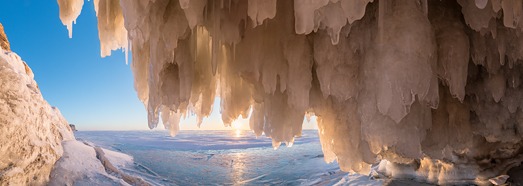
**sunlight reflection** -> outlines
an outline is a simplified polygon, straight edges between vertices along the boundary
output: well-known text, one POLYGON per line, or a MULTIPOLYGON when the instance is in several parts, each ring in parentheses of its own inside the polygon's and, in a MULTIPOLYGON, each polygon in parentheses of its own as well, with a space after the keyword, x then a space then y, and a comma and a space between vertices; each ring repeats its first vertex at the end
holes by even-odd
POLYGON ((240 129, 236 129, 235 132, 235 137, 241 137, 241 135, 242 131, 240 129))
POLYGON ((231 174, 234 185, 245 184, 246 180, 243 179, 244 173, 246 171, 245 162, 245 155, 242 153, 236 153, 230 155, 233 156, 233 160, 231 161, 232 165, 231 164, 232 170, 232 174, 231 174))

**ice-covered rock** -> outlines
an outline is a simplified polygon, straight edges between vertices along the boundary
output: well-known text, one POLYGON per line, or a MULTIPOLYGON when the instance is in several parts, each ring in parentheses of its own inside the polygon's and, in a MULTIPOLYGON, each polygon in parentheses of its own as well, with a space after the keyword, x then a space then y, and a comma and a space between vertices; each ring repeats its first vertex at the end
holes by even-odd
MULTIPOLYGON (((109 54, 108 50, 130 47, 133 61, 131 65, 139 98, 147 108, 150 128, 156 127, 161 116, 172 135, 177 134, 179 119, 194 112, 200 120, 210 114, 214 97, 220 95, 222 119, 227 126, 236 118, 250 116, 250 128, 258 135, 264 133, 272 138, 275 148, 282 143, 292 144, 295 136, 301 135, 301 125, 305 114, 317 116, 321 141, 326 161, 338 161, 343 170, 365 172, 370 170, 370 165, 385 160, 391 163, 380 170, 393 176, 408 175, 433 183, 473 182, 484 183, 489 179, 504 174, 504 170, 520 162, 523 149, 523 90, 520 86, 523 68, 523 6, 520 0, 452 0, 446 1, 410 0, 382 1, 362 0, 221 0, 142 0, 112 2, 94 1, 98 14, 102 53, 109 54)), ((60 0, 61 19, 66 24, 76 19, 80 0, 60 0)))
POLYGON ((76 132, 77 130, 75 125, 73 124, 69 124, 69 126, 73 132, 76 132))
POLYGON ((5 185, 43 185, 48 181, 50 173, 54 163, 59 159, 63 152, 61 142, 65 139, 74 139, 72 132, 68 125, 68 123, 60 113, 58 109, 50 106, 43 98, 31 70, 23 60, 15 53, 0 49, 0 142, 0 184, 5 185))
POLYGON ((10 44, 6 35, 4 29, 3 25, 0 22, 0 48, 7 51, 10 51, 10 44))
POLYGON ((73 140, 67 140, 63 142, 64 154, 56 163, 53 167, 48 185, 52 186, 67 185, 135 185, 146 186, 151 185, 142 179, 128 175, 119 170, 120 169, 134 162, 131 156, 121 153, 91 146, 84 142, 73 140))

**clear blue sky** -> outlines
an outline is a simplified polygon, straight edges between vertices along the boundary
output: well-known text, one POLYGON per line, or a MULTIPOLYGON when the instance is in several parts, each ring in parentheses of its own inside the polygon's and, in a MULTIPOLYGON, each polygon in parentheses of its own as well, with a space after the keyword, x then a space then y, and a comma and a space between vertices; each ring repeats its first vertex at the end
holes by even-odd
POLYGON ((11 49, 22 57, 34 71, 35 77, 45 99, 52 105, 58 107, 69 122, 77 125, 79 129, 147 129, 147 122, 145 109, 143 105, 138 99, 134 90, 132 73, 129 66, 125 64, 124 54, 119 51, 114 51, 112 57, 100 58, 100 49, 97 28, 97 22, 92 1, 85 1, 81 16, 77 20, 77 24, 73 26, 73 39, 68 38, 67 30, 60 21, 58 6, 56 0, 14 0, 1 4, 0 9, 0 22, 4 25, 5 31, 11 44, 11 49))
MULTIPOLYGON (((130 66, 125 64, 125 55, 119 51, 113 51, 112 56, 101 58, 96 19, 93 1, 85 1, 81 14, 73 27, 73 38, 69 39, 66 27, 60 22, 58 6, 56 0, 13 0, 0 5, 0 22, 4 25, 5 31, 11 44, 11 49, 22 57, 32 69, 44 97, 51 105, 58 107, 69 122, 74 124, 81 130, 134 130, 147 129, 147 116, 144 106, 138 99, 133 86, 133 79, 130 66)), ((211 117, 205 120, 201 127, 211 129, 223 129, 219 112, 219 104, 215 103, 211 117)), ((193 116, 181 123, 181 129, 196 129, 194 124, 196 120, 193 116)), ((244 121, 237 121, 242 124, 241 128, 246 129, 248 124, 244 121)), ((315 123, 304 125, 304 128, 315 128, 315 123)))

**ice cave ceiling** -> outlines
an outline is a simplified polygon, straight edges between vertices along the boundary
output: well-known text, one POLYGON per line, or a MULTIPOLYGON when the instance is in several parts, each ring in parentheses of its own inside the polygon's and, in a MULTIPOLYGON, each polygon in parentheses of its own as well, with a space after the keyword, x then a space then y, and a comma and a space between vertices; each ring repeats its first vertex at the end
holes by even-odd
MULTIPOLYGON (((173 135, 177 132, 180 118, 193 112, 200 119, 209 115, 216 96, 221 98, 221 112, 224 123, 229 124, 239 116, 250 117, 250 127, 258 135, 264 134, 272 138, 276 147, 282 142, 292 143, 295 137, 300 135, 303 117, 312 114, 318 116, 319 133, 326 161, 337 160, 343 170, 364 172, 380 160, 388 160, 388 175, 397 176, 394 171, 411 166, 416 171, 410 174, 433 182, 444 183, 456 180, 483 180, 500 174, 522 161, 523 113, 523 90, 521 84, 523 68, 523 0, 392 0, 388 1, 358 0, 119 0, 93 0, 97 16, 102 58, 118 48, 132 53, 132 67, 137 95, 147 108, 150 128, 155 128, 160 118, 173 135)), ((60 18, 72 36, 73 23, 80 14, 84 0, 57 0, 60 7, 60 18)))

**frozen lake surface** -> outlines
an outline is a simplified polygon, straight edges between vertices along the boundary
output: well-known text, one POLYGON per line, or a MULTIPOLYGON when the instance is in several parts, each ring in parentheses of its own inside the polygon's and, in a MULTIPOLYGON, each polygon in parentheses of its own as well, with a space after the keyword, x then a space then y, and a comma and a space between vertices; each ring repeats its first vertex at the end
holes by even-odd
POLYGON ((291 185, 332 185, 339 184, 343 185, 378 184, 378 182, 369 180, 367 176, 350 175, 341 171, 336 163, 328 164, 324 162, 320 144, 316 130, 307 130, 303 131, 302 137, 296 139, 292 147, 282 146, 276 150, 273 149, 271 139, 263 136, 257 138, 251 131, 182 131, 175 137, 170 137, 166 131, 80 131, 75 133, 76 139, 93 143, 101 147, 130 155, 134 158, 134 162, 122 169, 126 173, 143 178, 149 182, 159 185, 291 185))

